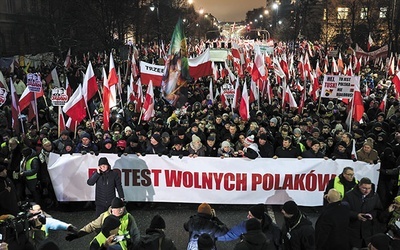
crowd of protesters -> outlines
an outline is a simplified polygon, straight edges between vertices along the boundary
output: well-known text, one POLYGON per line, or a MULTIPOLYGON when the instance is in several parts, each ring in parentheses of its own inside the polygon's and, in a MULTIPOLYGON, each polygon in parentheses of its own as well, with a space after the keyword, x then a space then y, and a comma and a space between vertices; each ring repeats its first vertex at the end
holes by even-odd
MULTIPOLYGON (((173 107, 163 98, 159 88, 155 88, 155 116, 149 121, 141 121, 141 114, 135 102, 128 101, 126 97, 128 78, 122 83, 122 92, 117 101, 118 105, 111 110, 109 131, 104 131, 101 99, 97 94, 88 104, 88 112, 91 116, 78 124, 75 130, 58 131, 57 109, 51 106, 50 100, 52 84, 44 82, 43 87, 45 95, 37 100, 38 119, 27 121, 28 111, 24 111, 27 116, 20 116, 24 129, 16 132, 11 123, 10 96, 0 110, 0 131, 1 135, 0 164, 6 166, 8 176, 15 184, 19 202, 26 199, 25 188, 29 189, 35 202, 46 207, 52 206, 56 200, 47 169, 49 153, 64 154, 80 153, 85 154, 112 153, 145 155, 151 154, 186 157, 207 157, 290 158, 304 158, 349 159, 363 161, 372 164, 381 162, 381 173, 377 189, 384 205, 389 206, 398 192, 398 167, 400 163, 400 109, 394 88, 383 70, 371 60, 365 64, 361 70, 361 87, 365 111, 362 122, 352 121, 350 128, 346 122, 349 106, 341 100, 320 98, 316 103, 308 95, 304 109, 300 111, 296 108, 282 107, 282 102, 278 92, 279 86, 274 76, 274 71, 270 69, 269 75, 274 96, 271 100, 262 94, 259 100, 250 105, 250 118, 247 122, 241 118, 237 111, 222 103, 219 95, 214 100, 210 100, 209 82, 211 77, 194 80, 188 84, 187 103, 181 107, 173 107), (385 108, 380 106, 386 92, 388 96, 385 108), (355 154, 352 148, 355 141, 355 154)), ((68 78, 72 88, 82 81, 84 69, 88 60, 92 60, 101 90, 100 71, 104 61, 93 57, 87 57, 85 62, 74 62, 71 68, 60 70, 60 79, 68 78)), ((11 78, 19 97, 26 86, 26 73, 39 71, 44 79, 50 72, 50 68, 32 69, 25 70, 16 67, 12 73, 6 70, 3 72, 9 85, 11 78)), ((152 61, 157 57, 155 52, 139 50, 139 60, 152 61)), ((296 99, 300 99, 300 91, 295 88, 300 78, 290 79, 289 83, 296 99)), ((213 93, 230 80, 226 77, 214 81, 213 93)), ((316 52, 315 57, 310 59, 314 64, 319 57, 316 52)), ((344 61, 353 55, 344 53, 344 61)), ((1 205, 1 212, 6 213, 8 209, 1 205)), ((245 77, 250 78, 250 72, 245 77)))

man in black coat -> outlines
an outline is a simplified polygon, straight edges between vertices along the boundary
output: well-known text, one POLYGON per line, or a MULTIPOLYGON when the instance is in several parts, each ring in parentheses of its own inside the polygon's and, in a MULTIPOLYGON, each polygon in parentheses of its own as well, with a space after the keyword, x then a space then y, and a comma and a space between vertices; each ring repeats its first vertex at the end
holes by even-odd
POLYGON ((288 201, 284 203, 281 211, 284 217, 284 224, 282 228, 283 244, 283 249, 288 250, 315 250, 315 232, 311 222, 298 208, 297 204, 293 201, 288 201))
POLYGON ((283 140, 282 144, 283 145, 276 148, 275 154, 273 157, 274 159, 281 158, 296 158, 301 159, 301 154, 299 149, 292 146, 292 139, 289 137, 285 137, 283 140))
POLYGON ((345 250, 351 249, 350 248, 348 233, 348 228, 350 220, 350 212, 349 207, 341 203, 341 194, 335 189, 330 189, 325 198, 328 203, 327 207, 322 212, 317 220, 315 225, 316 241, 316 248, 319 250, 334 250, 338 249, 345 250))
POLYGON ((236 244, 234 250, 264 250, 268 249, 268 245, 266 237, 261 230, 261 223, 255 218, 250 218, 246 223, 246 229, 247 233, 243 234, 240 242, 236 244))
POLYGON ((112 200, 116 197, 115 190, 117 190, 118 194, 121 199, 124 199, 124 194, 120 177, 116 171, 115 173, 112 169, 106 157, 100 157, 98 164, 98 168, 96 172, 87 180, 87 185, 93 186, 96 184, 95 194, 96 216, 97 217, 108 209, 111 204, 112 200))
POLYGON ((343 201, 348 203, 350 208, 350 239, 351 247, 361 248, 363 247, 367 247, 371 237, 376 233, 379 226, 378 217, 383 210, 379 196, 374 190, 374 187, 370 179, 363 177, 355 188, 345 194, 343 201))
POLYGON ((17 203, 17 196, 15 187, 13 183, 7 176, 7 171, 6 166, 2 165, 0 165, 0 215, 9 214, 15 216, 19 213, 19 209, 17 203))

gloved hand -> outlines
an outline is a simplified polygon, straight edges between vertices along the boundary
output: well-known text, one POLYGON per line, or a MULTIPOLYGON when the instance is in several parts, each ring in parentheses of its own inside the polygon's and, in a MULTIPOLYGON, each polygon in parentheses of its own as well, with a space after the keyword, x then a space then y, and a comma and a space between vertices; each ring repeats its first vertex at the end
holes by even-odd
POLYGON ((64 238, 68 241, 71 241, 84 236, 88 234, 88 233, 84 231, 80 231, 77 233, 70 233, 64 238))

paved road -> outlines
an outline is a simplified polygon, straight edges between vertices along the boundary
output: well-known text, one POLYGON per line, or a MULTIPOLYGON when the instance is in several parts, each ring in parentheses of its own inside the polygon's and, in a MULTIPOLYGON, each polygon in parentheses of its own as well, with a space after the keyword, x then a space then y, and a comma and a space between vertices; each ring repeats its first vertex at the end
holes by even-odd
MULTIPOLYGON (((178 250, 182 250, 186 249, 188 234, 183 228, 183 223, 187 221, 190 216, 196 213, 198 204, 184 204, 156 203, 151 206, 148 204, 144 205, 140 205, 133 203, 129 203, 126 208, 135 218, 141 233, 144 233, 154 215, 159 214, 163 217, 166 222, 166 234, 173 239, 178 250)), ((55 218, 74 224, 79 228, 85 225, 89 222, 94 219, 94 210, 90 209, 83 209, 84 203, 62 204, 58 209, 47 211, 55 218)), ((246 218, 250 206, 246 205, 213 205, 212 207, 216 210, 217 216, 229 227, 236 225, 237 223, 246 218)), ((50 233, 50 238, 54 239, 59 245, 61 250, 75 250, 88 249, 91 241, 95 234, 89 235, 71 242, 67 242, 64 238, 67 232, 54 231, 50 233)), ((283 220, 280 210, 280 206, 269 207, 270 214, 275 217, 276 222, 281 227, 283 220)), ((233 249, 237 241, 231 242, 217 242, 218 250, 224 250, 233 249)), ((306 212, 310 219, 315 223, 317 216, 317 210, 310 208, 302 208, 302 211, 306 212)))

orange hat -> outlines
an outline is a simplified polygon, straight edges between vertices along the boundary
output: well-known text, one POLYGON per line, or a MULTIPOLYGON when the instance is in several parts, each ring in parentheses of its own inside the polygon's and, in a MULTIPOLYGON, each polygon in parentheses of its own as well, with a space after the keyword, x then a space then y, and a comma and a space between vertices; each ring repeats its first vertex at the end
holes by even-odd
POLYGON ((212 214, 212 210, 211 206, 207 203, 201 203, 203 204, 199 205, 198 209, 198 213, 202 213, 211 215, 212 214))

